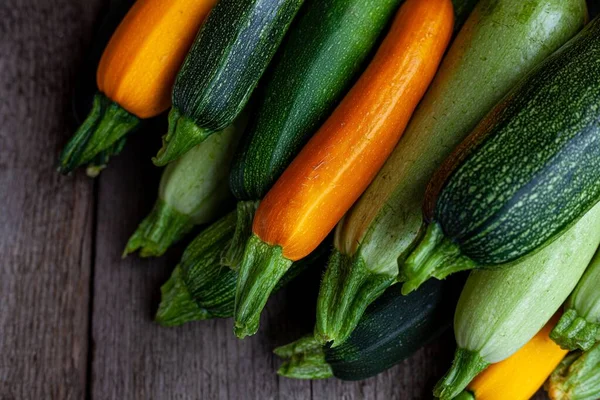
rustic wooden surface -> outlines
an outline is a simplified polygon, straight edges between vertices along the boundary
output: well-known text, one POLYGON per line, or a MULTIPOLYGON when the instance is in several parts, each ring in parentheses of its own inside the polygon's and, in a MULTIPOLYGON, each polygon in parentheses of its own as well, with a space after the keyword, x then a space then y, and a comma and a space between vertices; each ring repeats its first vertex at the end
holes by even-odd
POLYGON ((308 273, 270 301, 258 335, 240 342, 233 337, 229 320, 208 321, 173 329, 160 328, 152 322, 161 286, 177 261, 183 245, 159 260, 121 259, 122 246, 141 218, 150 210, 155 197, 159 172, 148 161, 160 142, 156 135, 140 134, 132 138, 126 151, 94 182, 79 172, 70 177, 60 177, 55 171, 56 156, 73 131, 70 99, 76 76, 107 0, 3 0, 0 4, 0 255, 3 265, 0 283, 0 399, 325 399, 430 399, 431 387, 448 366, 454 346, 451 334, 422 350, 397 367, 364 382, 347 383, 331 379, 323 381, 295 381, 276 377, 278 362, 271 354, 273 348, 301 336, 311 328, 314 303, 297 302, 315 291, 319 272, 308 273))

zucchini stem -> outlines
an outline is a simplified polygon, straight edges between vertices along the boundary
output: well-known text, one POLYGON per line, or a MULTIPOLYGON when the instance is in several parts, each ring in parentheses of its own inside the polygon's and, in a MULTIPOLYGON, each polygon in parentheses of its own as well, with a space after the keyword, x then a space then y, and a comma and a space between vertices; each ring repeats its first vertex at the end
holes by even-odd
POLYGON ((568 309, 563 315, 556 326, 552 331, 550 335, 551 339, 566 350, 575 350, 579 349, 585 351, 590 349, 596 342, 600 334, 600 325, 588 321, 579 315, 575 309, 568 309))
POLYGON ((297 379, 324 379, 333 377, 333 372, 331 366, 326 362, 325 355, 322 345, 312 336, 306 336, 290 344, 276 348, 273 353, 284 360, 284 362, 277 372, 280 376, 297 379))
POLYGON ((463 391, 457 396, 452 400, 476 400, 474 395, 470 392, 466 391, 463 391))
POLYGON ((67 174, 85 164, 92 163, 91 169, 87 173, 93 178, 104 168, 110 157, 119 153, 124 146, 126 137, 138 128, 141 122, 139 118, 124 109, 101 93, 97 93, 94 98, 92 109, 89 115, 67 144, 60 155, 58 169, 60 173, 67 174))
POLYGON ((552 374, 545 386, 551 400, 595 400, 600 398, 600 344, 597 344, 589 350, 585 352, 576 351, 570 354, 562 361, 552 374))
POLYGON ((243 260, 240 266, 235 299, 234 323, 234 333, 241 339, 257 332, 261 313, 270 295, 287 270, 291 267, 292 261, 287 259, 283 256, 281 247, 267 244, 253 234, 246 247, 243 260))
POLYGON ((453 399, 461 393, 473 379, 489 365, 477 352, 459 348, 457 349, 453 363, 450 369, 446 374, 436 385, 434 389, 434 395, 442 400, 448 400, 453 399))
POLYGON ((328 266, 322 281, 317 304, 317 318, 315 330, 315 338, 323 344, 331 342, 331 348, 340 345, 347 339, 358 324, 367 307, 380 296, 384 293, 386 289, 396 282, 396 277, 385 274, 377 274, 368 270, 364 261, 358 254, 352 256, 344 255, 335 248, 329 260, 328 266))
POLYGON ((166 204, 163 200, 159 199, 150 213, 140 224, 135 232, 130 238, 123 253, 123 258, 139 249, 141 257, 157 257, 162 256, 171 245, 183 238, 186 234, 192 230, 195 225, 188 215, 183 214, 166 204))
POLYGON ((235 230, 233 238, 229 245, 224 250, 221 262, 224 265, 236 270, 238 270, 243 258, 246 244, 252 235, 252 224, 254 216, 259 204, 259 201, 242 201, 237 203, 237 218, 235 230))
POLYGON ((402 289, 402 294, 406 295, 417 289, 425 282, 432 277, 441 280, 454 273, 462 271, 476 268, 477 264, 469 258, 461 254, 460 247, 445 237, 441 228, 437 223, 432 223, 427 228, 427 230, 422 240, 403 264, 401 268, 401 279, 404 283, 402 289))
POLYGON ((157 154, 152 160, 156 166, 164 166, 173 161, 179 158, 195 146, 199 144, 216 131, 200 128, 195 121, 181 113, 177 108, 173 107, 170 112, 168 118, 168 130, 167 134, 163 136, 163 142, 162 147, 157 154))
POLYGON ((212 318, 211 314, 207 310, 200 308, 193 298, 183 278, 181 268, 178 264, 175 268, 170 278, 161 288, 161 302, 155 317, 155 321, 161 325, 170 327, 174 326, 178 326, 190 321, 207 319, 212 318))

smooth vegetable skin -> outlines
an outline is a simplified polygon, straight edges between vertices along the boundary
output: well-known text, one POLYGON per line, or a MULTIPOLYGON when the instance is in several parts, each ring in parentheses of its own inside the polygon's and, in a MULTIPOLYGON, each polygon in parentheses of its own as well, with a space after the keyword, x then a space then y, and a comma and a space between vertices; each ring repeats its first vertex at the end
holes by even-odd
POLYGON ((316 334, 323 342, 333 341, 334 346, 344 341, 355 327, 365 308, 387 288, 398 280, 398 257, 402 262, 417 240, 422 223, 422 207, 427 183, 438 167, 457 145, 465 138, 492 107, 527 73, 580 30, 585 19, 585 4, 583 0, 481 0, 454 41, 425 97, 418 107, 401 140, 371 185, 337 226, 334 243, 335 248, 322 283, 318 302, 316 334))
POLYGON ((597 252, 586 272, 569 298, 566 304, 566 309, 565 313, 556 327, 551 334, 551 338, 562 347, 569 350, 589 350, 600 338, 600 252, 597 252))
POLYGON ((600 398, 600 344, 596 344, 589 351, 583 352, 578 351, 570 354, 564 359, 552 374, 545 387, 551 400, 596 400, 600 398))
MULTIPOLYGON (((232 212, 211 225, 197 236, 186 249, 179 264, 175 268, 170 278, 161 288, 161 301, 156 316, 156 321, 163 326, 176 326, 195 321, 217 318, 228 318, 233 316, 236 284, 238 277, 238 271, 222 264, 222 255, 230 244, 235 230, 240 225, 237 221, 240 215, 238 206, 238 210, 232 212)), ((308 257, 294 264, 279 283, 275 290, 282 288, 311 266, 324 264, 329 244, 325 243, 308 257)), ((241 215, 251 214, 247 209, 241 215)), ((243 206, 250 207, 250 201, 243 206)))
POLYGON ((104 52, 97 70, 96 79, 99 91, 94 101, 92 111, 60 155, 59 172, 67 173, 84 164, 94 163, 95 167, 89 174, 96 175, 103 166, 98 164, 99 160, 107 161, 109 157, 118 153, 122 148, 127 135, 137 128, 141 120, 158 115, 171 106, 171 90, 177 73, 195 37, 199 27, 217 0, 138 0, 129 11, 113 35, 104 52))
MULTIPOLYGON (((379 38, 393 16, 401 0, 308 0, 296 18, 271 67, 256 98, 258 102, 230 175, 230 186, 235 196, 241 201, 255 201, 261 199, 346 93, 364 67, 366 62, 379 38)), ((226 255, 226 263, 237 268, 241 262, 245 246, 251 232, 241 228, 245 235, 236 235, 226 255)), ((245 222, 248 218, 243 217, 238 220, 245 222)))
POLYGON ((356 329, 344 344, 335 348, 321 345, 312 335, 275 349, 275 354, 284 359, 284 363, 278 371, 280 375, 290 378, 305 379, 318 379, 334 377, 345 380, 360 380, 375 376, 410 356, 421 347, 438 336, 450 326, 452 310, 456 303, 463 280, 459 278, 446 282, 431 282, 418 291, 408 296, 402 296, 398 286, 391 287, 367 309, 356 329))
POLYGON ((600 205, 597 205, 574 226, 558 239, 534 255, 508 268, 487 271, 483 270, 472 272, 463 290, 455 313, 454 328, 457 347, 454 362, 450 370, 435 388, 434 394, 444 400, 454 398, 467 386, 472 379, 490 364, 500 362, 511 356, 526 343, 550 320, 575 287, 600 244, 600 205))
POLYGON ((211 135, 232 123, 245 106, 257 84, 280 44, 291 22, 304 0, 220 0, 211 13, 195 41, 178 75, 173 89, 172 100, 173 106, 170 112, 168 133, 163 137, 163 146, 153 161, 157 165, 162 166, 178 158, 211 135))
POLYGON ((443 165, 431 182, 425 200, 425 218, 429 224, 423 239, 404 265, 403 273, 408 279, 405 287, 407 293, 432 276, 439 279, 459 270, 492 267, 513 261, 538 250, 557 238, 595 204, 600 197, 600 87, 597 83, 600 78, 600 22, 597 18, 572 40, 548 59, 513 90, 482 122, 443 165))
POLYGON ((558 314, 548 322, 532 339, 513 355, 505 360, 490 366, 476 377, 468 386, 468 390, 457 396, 454 400, 529 400, 539 389, 568 352, 563 350, 550 339, 549 334, 558 321, 558 314))
POLYGON ((170 246, 184 237, 195 226, 212 222, 222 215, 227 204, 233 202, 228 183, 228 177, 234 153, 245 124, 241 121, 230 126, 189 151, 180 159, 168 165, 163 173, 160 184, 158 199, 152 211, 141 223, 128 242, 124 254, 125 255, 139 250, 141 257, 157 257, 163 255, 170 246))
POLYGON ((271 290, 293 261, 303 258, 317 247, 370 182, 394 147, 434 75, 451 36, 453 24, 453 9, 449 0, 408 0, 401 7, 387 36, 367 69, 330 117, 289 166, 260 204, 253 223, 253 234, 248 243, 241 268, 236 297, 235 331, 240 338, 254 333, 258 328, 259 316, 271 290))

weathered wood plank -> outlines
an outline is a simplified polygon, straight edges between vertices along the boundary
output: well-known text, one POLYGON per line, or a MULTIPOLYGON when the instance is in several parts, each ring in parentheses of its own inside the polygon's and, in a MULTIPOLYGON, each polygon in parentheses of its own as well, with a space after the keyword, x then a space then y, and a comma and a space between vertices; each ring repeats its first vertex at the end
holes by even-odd
POLYGON ((91 38, 93 22, 98 13, 99 1, 73 0, 6 0, 0 3, 0 215, 0 257, 3 261, 0 287, 0 399, 82 399, 86 390, 88 309, 93 195, 91 182, 79 174, 72 178, 60 177, 55 171, 56 157, 61 147, 72 133, 70 110, 70 97, 76 72, 91 38))

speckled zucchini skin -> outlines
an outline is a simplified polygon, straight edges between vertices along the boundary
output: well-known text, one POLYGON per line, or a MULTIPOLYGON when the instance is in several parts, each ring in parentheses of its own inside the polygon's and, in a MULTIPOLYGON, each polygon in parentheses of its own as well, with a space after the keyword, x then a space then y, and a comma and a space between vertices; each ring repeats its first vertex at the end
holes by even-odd
POLYGON ((462 254, 481 265, 494 265, 513 261, 547 244, 574 223, 600 199, 600 62, 600 19, 596 18, 576 37, 552 56, 517 86, 484 120, 439 171, 428 190, 426 211, 433 210, 433 221, 440 226, 446 237, 458 245, 462 254))
POLYGON ((260 200, 349 89, 363 68, 366 61, 382 32, 403 0, 310 0, 300 13, 282 47, 282 51, 276 62, 259 98, 259 103, 246 135, 243 146, 238 153, 230 178, 230 187, 239 200, 260 200))
POLYGON ((193 120, 201 128, 213 131, 221 130, 231 123, 244 107, 283 38, 292 20, 302 4, 304 0, 221 0, 212 11, 200 32, 177 77, 173 92, 173 106, 183 115, 193 120))

